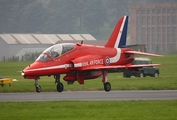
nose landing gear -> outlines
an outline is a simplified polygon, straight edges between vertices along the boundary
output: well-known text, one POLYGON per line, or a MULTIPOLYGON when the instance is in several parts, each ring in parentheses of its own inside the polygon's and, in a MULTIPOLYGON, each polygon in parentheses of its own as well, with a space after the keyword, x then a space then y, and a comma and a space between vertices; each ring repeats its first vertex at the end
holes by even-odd
POLYGON ((40 93, 41 91, 41 86, 38 85, 38 78, 35 79, 35 84, 34 84, 36 88, 36 92, 40 93))
POLYGON ((41 86, 36 86, 36 92, 40 93, 41 91, 41 86))

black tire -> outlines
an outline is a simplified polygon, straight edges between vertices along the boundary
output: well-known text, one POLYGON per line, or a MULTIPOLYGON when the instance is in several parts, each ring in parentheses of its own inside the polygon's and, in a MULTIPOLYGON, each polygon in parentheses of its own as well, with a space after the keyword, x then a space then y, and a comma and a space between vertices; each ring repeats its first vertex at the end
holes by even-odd
POLYGON ((104 85, 104 89, 107 93, 108 92, 111 90, 111 84, 108 82, 107 81, 104 85))
POLYGON ((41 90, 41 86, 36 86, 36 92, 40 93, 42 89, 41 90))
POLYGON ((153 77, 159 77, 159 73, 160 72, 156 71, 155 72, 153 75, 153 77))
POLYGON ((144 72, 142 71, 140 71, 139 76, 140 77, 142 78, 145 77, 144 72))
POLYGON ((57 90, 58 92, 62 92, 64 89, 64 87, 62 83, 58 83, 57 86, 57 90))

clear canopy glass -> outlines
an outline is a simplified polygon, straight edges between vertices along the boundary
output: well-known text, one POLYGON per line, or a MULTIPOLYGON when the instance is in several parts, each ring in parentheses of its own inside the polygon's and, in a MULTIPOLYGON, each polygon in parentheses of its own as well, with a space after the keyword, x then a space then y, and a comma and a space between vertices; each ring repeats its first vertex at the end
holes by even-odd
POLYGON ((49 61, 58 57, 65 53, 70 51, 74 49, 75 48, 75 44, 73 43, 60 43, 62 44, 57 44, 52 46, 48 48, 40 54, 40 56, 35 60, 38 61, 44 62, 49 61))

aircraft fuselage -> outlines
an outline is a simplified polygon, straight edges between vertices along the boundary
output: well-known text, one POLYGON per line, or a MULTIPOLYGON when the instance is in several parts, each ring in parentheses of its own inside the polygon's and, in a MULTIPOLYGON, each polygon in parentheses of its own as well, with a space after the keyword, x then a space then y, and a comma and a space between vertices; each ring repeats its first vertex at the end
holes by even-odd
POLYGON ((132 49, 127 48, 106 48, 102 46, 97 46, 80 44, 76 44, 74 49, 63 54, 62 55, 55 58, 53 58, 49 55, 46 52, 45 54, 52 59, 48 61, 40 61, 38 60, 33 63, 25 68, 23 71, 23 76, 26 78, 33 79, 40 76, 47 76, 59 74, 64 74, 75 71, 75 72, 80 71, 85 67, 93 67, 94 65, 95 69, 97 66, 119 65, 124 65, 130 63, 134 60, 134 55, 132 54, 124 54, 123 51, 130 50, 132 49))

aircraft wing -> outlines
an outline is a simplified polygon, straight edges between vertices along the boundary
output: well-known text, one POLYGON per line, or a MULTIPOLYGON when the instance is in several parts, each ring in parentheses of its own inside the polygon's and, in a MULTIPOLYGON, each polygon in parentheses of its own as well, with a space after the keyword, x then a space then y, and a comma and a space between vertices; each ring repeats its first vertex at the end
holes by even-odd
POLYGON ((162 55, 155 54, 142 52, 136 51, 124 51, 124 53, 136 54, 141 55, 151 56, 162 57, 162 55))
POLYGON ((128 69, 139 68, 146 67, 155 66, 159 66, 162 64, 147 64, 135 65, 130 64, 126 65, 121 65, 107 66, 90 66, 81 68, 81 70, 97 70, 101 69, 99 70, 104 69, 110 69, 123 68, 128 69))

